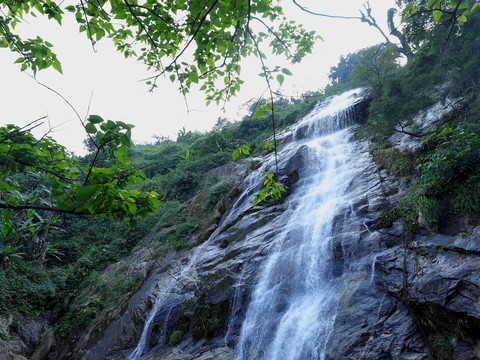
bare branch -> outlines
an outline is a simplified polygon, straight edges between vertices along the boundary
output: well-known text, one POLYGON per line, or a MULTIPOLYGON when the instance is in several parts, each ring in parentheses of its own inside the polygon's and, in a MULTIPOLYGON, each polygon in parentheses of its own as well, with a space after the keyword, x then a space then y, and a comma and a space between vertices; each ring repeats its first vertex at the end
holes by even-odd
MULTIPOLYGON (((273 97, 274 93, 271 87, 270 81, 269 79, 269 75, 267 72, 265 64, 263 60, 262 53, 255 38, 254 37, 249 28, 247 28, 247 31, 254 43, 259 57, 262 65, 262 69, 266 80, 270 95, 271 105, 271 114, 273 134, 273 139, 275 144, 277 144, 276 137, 275 121, 274 114, 274 102, 273 97)), ((275 155, 275 160, 276 172, 278 172, 278 163, 277 152, 277 148, 276 145, 274 149, 275 155)))
POLYGON ((298 7, 303 11, 316 16, 331 18, 340 19, 347 19, 351 20, 353 19, 358 20, 362 20, 362 18, 360 17, 354 17, 342 16, 332 15, 314 12, 299 4, 298 3, 296 0, 292 0, 294 4, 298 7))
POLYGON ((29 132, 41 125, 44 123, 42 122, 38 122, 47 118, 47 115, 46 115, 42 117, 32 121, 22 127, 11 132, 7 135, 4 138, 0 139, 0 143, 2 143, 6 141, 22 134, 26 132, 29 132))
POLYGON ((381 34, 384 38, 387 44, 391 43, 388 37, 378 25, 375 19, 371 14, 372 9, 368 1, 367 0, 366 4, 363 4, 366 13, 365 13, 360 10, 361 16, 360 20, 377 29, 381 34))

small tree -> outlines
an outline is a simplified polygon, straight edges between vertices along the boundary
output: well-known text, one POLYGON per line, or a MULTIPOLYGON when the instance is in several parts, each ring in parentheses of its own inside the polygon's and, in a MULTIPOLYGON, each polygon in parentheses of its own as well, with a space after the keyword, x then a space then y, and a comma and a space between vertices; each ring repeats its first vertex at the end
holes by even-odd
POLYGON ((83 216, 97 215, 111 220, 128 218, 133 227, 138 216, 145 216, 154 211, 160 204, 155 192, 139 192, 129 187, 135 183, 141 182, 144 174, 130 166, 131 160, 128 156, 128 148, 132 146, 131 135, 131 126, 122 122, 104 121, 100 116, 91 115, 85 127, 96 150, 89 164, 82 164, 63 147, 47 135, 38 140, 31 134, 31 130, 38 125, 38 120, 23 128, 12 125, 0 127, 0 216, 2 236, 1 251, 11 253, 18 243, 29 244, 29 238, 34 240, 33 259, 40 263, 44 263, 46 251, 50 248, 45 241, 45 236, 49 226, 57 220, 60 214, 71 214, 83 216), (104 150, 110 158, 106 166, 97 166, 98 155, 104 150))

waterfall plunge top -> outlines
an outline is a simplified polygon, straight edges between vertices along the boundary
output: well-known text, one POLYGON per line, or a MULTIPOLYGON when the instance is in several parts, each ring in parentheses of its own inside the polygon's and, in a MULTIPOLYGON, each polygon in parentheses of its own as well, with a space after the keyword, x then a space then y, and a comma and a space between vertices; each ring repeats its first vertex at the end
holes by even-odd
POLYGON ((294 141, 309 139, 329 134, 355 124, 357 121, 355 114, 354 106, 365 98, 366 89, 362 88, 358 88, 339 95, 330 97, 317 103, 314 108, 297 123, 286 129, 287 142, 294 141))

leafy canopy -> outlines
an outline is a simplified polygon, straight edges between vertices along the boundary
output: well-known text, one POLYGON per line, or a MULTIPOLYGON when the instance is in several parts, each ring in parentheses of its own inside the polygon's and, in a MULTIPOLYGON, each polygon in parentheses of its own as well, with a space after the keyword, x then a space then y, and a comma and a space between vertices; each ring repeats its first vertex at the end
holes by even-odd
MULTIPOLYGON (((156 87, 158 78, 166 75, 173 81, 178 81, 183 94, 189 93, 192 84, 202 83, 201 90, 205 92, 207 103, 227 100, 238 91, 243 82, 240 77, 241 69, 241 59, 253 54, 261 58, 265 56, 260 48, 261 43, 268 42, 273 54, 284 56, 293 63, 298 62, 311 50, 316 37, 313 31, 309 32, 285 17, 278 0, 142 0, 82 0, 74 5, 62 1, 44 0, 7 0, 0 3, 0 8, 5 15, 0 15, 0 46, 20 55, 16 62, 21 64, 21 71, 30 69, 34 72, 51 67, 62 73, 60 61, 52 50, 53 45, 42 38, 24 39, 16 33, 16 26, 23 21, 25 15, 44 16, 61 24, 65 16, 70 15, 75 17, 80 32, 84 32, 94 47, 97 41, 108 37, 126 57, 136 57, 156 73, 150 78, 145 80, 152 88, 156 87), (189 60, 184 59, 188 53, 189 60)), ((275 75, 280 84, 285 80, 280 66, 270 69, 264 68, 263 74, 272 79, 275 75)), ((285 68, 283 74, 290 74, 285 68)))
MULTIPOLYGON (((477 1, 461 0, 415 0, 407 2, 404 11, 407 17, 412 16, 418 13, 427 12, 431 12, 435 22, 437 23, 443 18, 444 19, 448 17, 448 21, 450 21, 454 24, 458 23, 462 24, 466 22, 469 15, 477 8, 479 4, 477 1)), ((397 1, 401 4, 402 0, 397 1)))

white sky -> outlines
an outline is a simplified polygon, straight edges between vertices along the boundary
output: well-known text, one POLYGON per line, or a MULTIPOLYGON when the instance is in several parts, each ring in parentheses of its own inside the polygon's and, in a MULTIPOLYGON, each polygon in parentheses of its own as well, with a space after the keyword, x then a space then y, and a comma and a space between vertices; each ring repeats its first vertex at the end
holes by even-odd
MULTIPOLYGON (((179 129, 206 131, 212 128, 220 115, 231 120, 240 120, 245 113, 240 113, 241 107, 250 99, 259 97, 266 88, 264 80, 257 76, 261 71, 259 60, 253 57, 242 64, 242 77, 245 83, 240 93, 227 105, 225 114, 213 104, 206 108, 203 94, 193 89, 187 98, 191 113, 187 113, 184 99, 177 91, 178 86, 166 78, 158 83, 159 87, 151 94, 146 84, 137 81, 154 74, 147 71, 145 66, 132 59, 124 59, 123 54, 115 52, 113 45, 106 38, 97 44, 95 53, 84 33, 78 34, 78 26, 68 12, 61 27, 54 21, 44 21, 39 25, 37 20, 24 25, 24 31, 30 36, 39 35, 55 45, 54 50, 62 64, 63 76, 51 68, 37 73, 38 80, 60 92, 84 118, 90 102, 89 114, 100 114, 104 119, 119 120, 135 125, 132 137, 136 143, 153 142, 152 135, 170 136, 174 140, 179 129)), ((41 86, 20 70, 20 66, 14 62, 18 55, 12 54, 6 49, 0 49, 0 73, 2 81, 0 88, 0 124, 12 123, 21 126, 47 114, 51 125, 56 127, 52 135, 59 142, 77 154, 85 153, 82 142, 86 136, 83 129, 71 108, 55 94, 41 86)), ((302 12, 288 0, 283 0, 282 4, 288 17, 301 23, 308 29, 314 30, 325 39, 317 43, 312 54, 297 66, 287 66, 295 74, 286 78, 281 91, 288 96, 297 96, 309 90, 319 90, 326 85, 330 67, 336 65, 340 56, 383 41, 377 30, 357 20, 344 20, 323 18, 302 12)), ((358 16, 364 0, 327 1, 323 0, 298 0, 299 3, 313 11, 344 16, 358 16)), ((386 22, 387 9, 394 7, 394 0, 370 0, 372 13, 383 30, 388 33, 386 22)), ((284 60, 277 65, 286 66, 284 60)), ((46 131, 46 126, 38 131, 46 131)))

